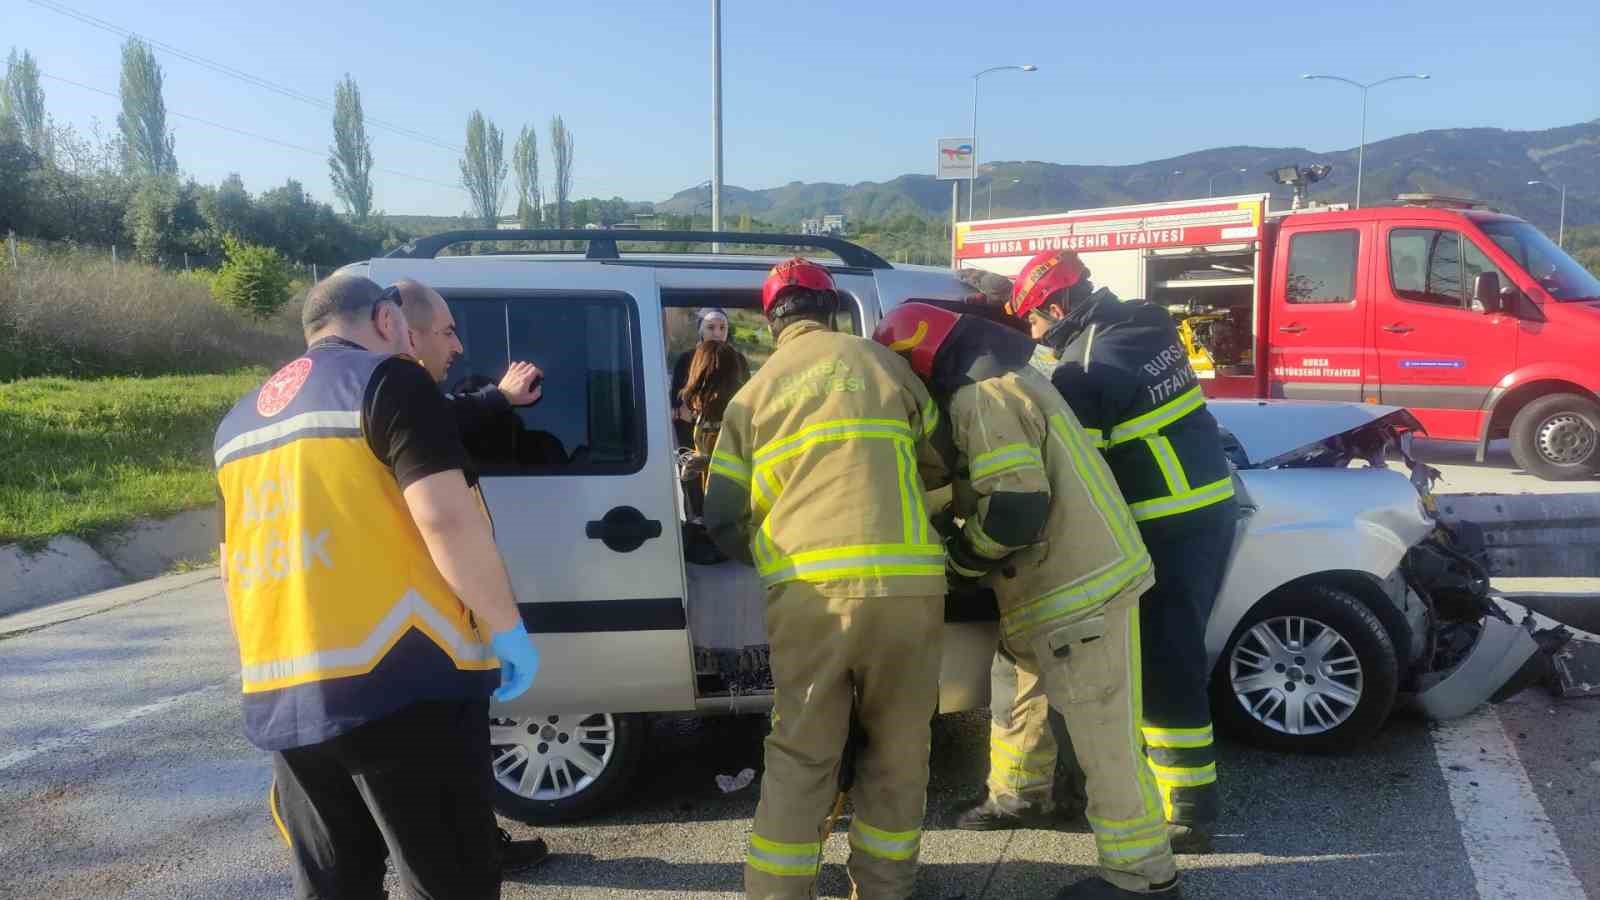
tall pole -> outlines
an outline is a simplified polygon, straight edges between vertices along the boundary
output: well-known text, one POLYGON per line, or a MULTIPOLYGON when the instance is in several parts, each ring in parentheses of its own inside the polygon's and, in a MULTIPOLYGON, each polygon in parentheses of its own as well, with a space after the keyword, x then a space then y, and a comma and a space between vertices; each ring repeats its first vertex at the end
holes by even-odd
POLYGON ((971 124, 972 164, 969 185, 967 215, 969 221, 973 219, 973 207, 975 195, 975 185, 979 159, 978 150, 978 95, 980 78, 983 72, 974 76, 973 99, 971 124))
POLYGON ((1563 184, 1560 191, 1560 206, 1558 226, 1558 248, 1564 249, 1564 224, 1565 206, 1566 188, 1563 184))
MULTIPOLYGON (((711 187, 711 227, 714 232, 722 230, 721 209, 721 195, 723 180, 722 106, 721 93, 721 52, 720 0, 711 0, 712 34, 712 107, 713 173, 711 187)), ((720 251, 720 245, 714 242, 711 249, 714 253, 720 251)))
POLYGON ((950 255, 951 267, 953 271, 957 269, 956 250, 956 233, 959 209, 959 180, 951 179, 952 189, 950 235, 950 255))
POLYGON ((1364 168, 1364 153, 1368 92, 1371 88, 1394 81, 1409 79, 1428 80, 1431 76, 1419 73, 1392 76, 1369 83, 1362 83, 1341 76, 1322 74, 1303 74, 1301 79, 1312 80, 1332 80, 1342 82, 1360 89, 1362 93, 1361 110, 1360 142, 1358 146, 1358 167, 1355 200, 1355 208, 1361 208, 1362 187, 1364 168))
POLYGON ((975 196, 976 178, 979 160, 978 125, 978 96, 979 80, 985 75, 995 72, 1013 70, 1025 72, 1037 71, 1037 66, 1032 64, 1026 65, 1009 65, 992 67, 973 74, 973 100, 971 125, 972 167, 969 183, 967 214, 970 221, 973 217, 975 196))
POLYGON ((1358 147, 1358 167, 1355 197, 1355 209, 1361 209, 1363 176, 1364 170, 1364 156, 1365 134, 1367 119, 1367 100, 1370 87, 1364 85, 1361 89, 1361 114, 1360 137, 1358 147))

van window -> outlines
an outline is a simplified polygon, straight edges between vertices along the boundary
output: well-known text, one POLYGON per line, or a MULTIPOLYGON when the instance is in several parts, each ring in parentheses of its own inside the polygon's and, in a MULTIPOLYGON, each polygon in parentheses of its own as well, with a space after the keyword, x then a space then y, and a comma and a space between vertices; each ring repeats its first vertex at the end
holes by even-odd
POLYGON ((1348 302, 1354 299, 1359 234, 1353 230, 1300 233, 1292 236, 1290 243, 1286 296, 1289 303, 1303 304, 1348 302))
POLYGON ((1391 231, 1389 237, 1389 263, 1391 283, 1395 294, 1405 300, 1454 307, 1463 307, 1463 285, 1461 259, 1461 241, 1458 232, 1433 229, 1397 229, 1391 231))
POLYGON ((534 406, 515 409, 472 433, 462 434, 474 466, 484 475, 547 474, 626 474, 637 470, 645 459, 644 426, 639 413, 643 405, 637 314, 633 302, 622 294, 567 297, 448 299, 466 352, 450 368, 444 387, 452 393, 467 393, 498 382, 512 361, 531 361, 544 372, 543 397, 534 406))

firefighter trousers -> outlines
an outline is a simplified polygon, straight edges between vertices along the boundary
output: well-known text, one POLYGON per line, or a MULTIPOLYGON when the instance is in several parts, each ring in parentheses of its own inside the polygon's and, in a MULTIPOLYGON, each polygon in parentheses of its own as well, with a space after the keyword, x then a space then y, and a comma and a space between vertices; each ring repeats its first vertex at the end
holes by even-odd
POLYGON ((1130 590, 1089 615, 1046 625, 1027 637, 1027 646, 1015 654, 1020 681, 1031 675, 1042 680, 1050 706, 1062 714, 1076 759, 1086 776, 1087 818, 1094 833, 1104 878, 1122 889, 1143 892, 1174 879, 1176 872, 1158 788, 1143 754, 1140 678, 1141 646, 1138 592, 1130 590))
POLYGON ((991 720, 987 793, 993 804, 1010 812, 1019 813, 1029 810, 1045 812, 1052 808, 1054 773, 1058 759, 1056 737, 1046 723, 1049 707, 1043 682, 1035 668, 1023 669, 1017 665, 1018 651, 1010 640, 1003 639, 991 669, 991 720))
POLYGON ((943 623, 943 597, 834 598, 801 581, 775 586, 768 594, 767 619, 775 692, 772 730, 765 743, 765 770, 744 869, 746 896, 766 900, 813 898, 824 840, 823 826, 835 803, 853 702, 866 740, 854 756, 849 868, 854 896, 867 900, 899 900, 912 894, 925 809, 932 717, 936 713, 943 623))

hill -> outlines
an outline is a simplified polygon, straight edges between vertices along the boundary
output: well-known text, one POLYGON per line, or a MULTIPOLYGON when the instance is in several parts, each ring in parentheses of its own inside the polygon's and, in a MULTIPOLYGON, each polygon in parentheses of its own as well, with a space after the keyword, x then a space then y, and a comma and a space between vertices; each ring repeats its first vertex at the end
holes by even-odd
MULTIPOLYGON (((1533 179, 1568 185, 1567 228, 1600 222, 1600 124, 1599 120, 1536 132, 1485 128, 1433 130, 1403 135, 1367 145, 1362 199, 1368 203, 1414 190, 1470 196, 1554 230, 1560 197, 1556 190, 1526 184, 1533 179)), ((1267 170, 1289 164, 1330 163, 1335 172, 1312 192, 1316 199, 1328 202, 1353 201, 1357 150, 1318 152, 1296 147, 1276 148, 1238 146, 1203 150, 1175 157, 1124 166, 1082 166, 1033 161, 1001 161, 983 164, 977 183, 976 211, 985 216, 992 188, 993 215, 1011 215, 1207 196, 1209 178, 1216 195, 1273 192, 1275 204, 1288 202, 1289 191, 1268 179, 1267 170)), ((723 200, 725 217, 744 214, 780 225, 794 225, 804 218, 842 211, 856 221, 879 220, 907 213, 938 219, 949 215, 949 185, 928 175, 906 174, 889 181, 852 184, 795 182, 761 191, 726 185, 723 200)), ((657 212, 687 215, 705 214, 706 188, 687 189, 656 205, 657 212)))

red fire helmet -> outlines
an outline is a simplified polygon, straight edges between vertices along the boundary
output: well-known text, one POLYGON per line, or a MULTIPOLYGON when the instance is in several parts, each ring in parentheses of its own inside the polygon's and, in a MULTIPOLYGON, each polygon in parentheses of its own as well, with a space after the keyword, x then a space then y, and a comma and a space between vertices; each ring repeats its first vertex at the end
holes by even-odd
POLYGON ((783 296, 793 288, 800 288, 822 292, 836 292, 835 284, 826 268, 812 261, 799 257, 795 257, 778 264, 771 269, 763 285, 762 296, 762 309, 769 318, 774 317, 773 310, 783 296))
POLYGON ((874 340, 907 358, 915 372, 924 379, 932 378, 935 358, 962 317, 959 313, 924 303, 908 302, 897 307, 881 320, 873 335, 874 340))
POLYGON ((1076 253, 1064 250, 1040 252, 1026 263, 1014 282, 1011 301, 1006 306, 1006 313, 1022 319, 1041 307, 1052 294, 1072 287, 1083 277, 1086 268, 1076 253))

